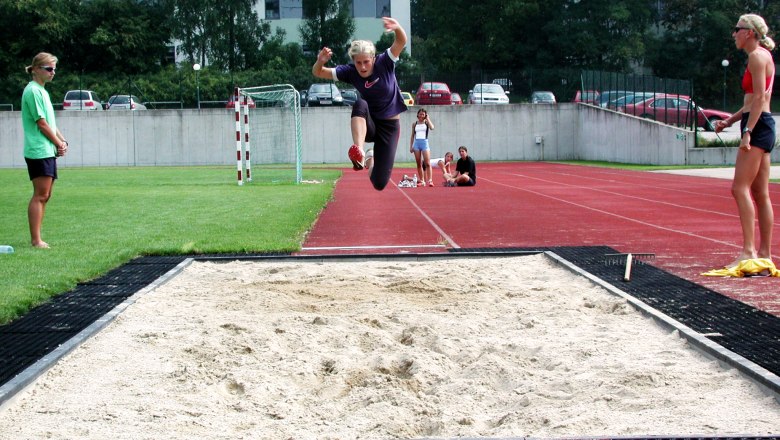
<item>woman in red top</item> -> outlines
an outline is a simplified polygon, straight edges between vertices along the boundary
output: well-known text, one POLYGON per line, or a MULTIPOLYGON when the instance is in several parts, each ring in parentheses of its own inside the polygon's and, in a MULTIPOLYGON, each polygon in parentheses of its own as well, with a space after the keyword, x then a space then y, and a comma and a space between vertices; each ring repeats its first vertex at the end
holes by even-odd
POLYGON ((734 178, 732 184, 732 193, 738 208, 743 238, 743 247, 736 261, 727 267, 735 266, 742 260, 761 258, 771 259, 771 245, 774 216, 769 193, 770 155, 775 143, 775 127, 770 108, 773 81, 775 74, 775 65, 770 51, 775 47, 774 41, 767 35, 768 27, 762 17, 754 14, 748 14, 741 16, 732 34, 737 48, 747 52, 748 61, 742 84, 745 93, 743 107, 731 117, 724 121, 717 122, 715 129, 717 133, 740 119, 742 137, 737 155, 734 178), (760 233, 760 245, 756 247, 755 232, 755 221, 757 215, 760 233))

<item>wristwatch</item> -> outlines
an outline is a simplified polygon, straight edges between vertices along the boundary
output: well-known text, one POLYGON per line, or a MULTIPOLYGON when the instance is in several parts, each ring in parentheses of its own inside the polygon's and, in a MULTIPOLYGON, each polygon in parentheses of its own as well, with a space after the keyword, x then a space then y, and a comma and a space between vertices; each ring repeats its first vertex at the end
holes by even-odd
POLYGON ((752 129, 747 127, 746 127, 742 130, 742 134, 748 133, 752 134, 752 129))

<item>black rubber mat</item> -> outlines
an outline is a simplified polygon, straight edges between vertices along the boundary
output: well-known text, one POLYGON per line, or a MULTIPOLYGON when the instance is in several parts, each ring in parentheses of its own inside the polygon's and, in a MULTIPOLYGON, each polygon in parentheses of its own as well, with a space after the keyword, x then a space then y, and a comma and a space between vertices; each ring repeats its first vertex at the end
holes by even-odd
POLYGON ((35 308, 20 318, 0 327, 0 386, 70 339, 128 298, 182 262, 187 257, 139 257, 99 278, 77 285, 73 290, 66 292, 35 308))
MULTIPOLYGON (((714 341, 770 371, 780 376, 780 318, 774 316, 646 264, 635 264, 631 283, 622 282, 623 266, 618 264, 607 265, 604 256, 616 251, 608 247, 552 247, 542 249, 508 248, 452 249, 452 253, 478 253, 482 254, 533 253, 552 251, 586 271, 615 286, 708 337, 714 341)), ((182 262, 186 257, 143 257, 131 261, 99 278, 79 285, 73 289, 32 310, 22 317, 0 328, 0 386, 81 331, 120 303, 182 262)), ((279 257, 290 257, 290 254, 236 254, 232 255, 200 255, 192 257, 199 260, 260 259, 279 257)), ((769 437, 690 437, 698 439, 752 439, 769 437)), ((684 437, 668 437, 677 440, 684 437)))

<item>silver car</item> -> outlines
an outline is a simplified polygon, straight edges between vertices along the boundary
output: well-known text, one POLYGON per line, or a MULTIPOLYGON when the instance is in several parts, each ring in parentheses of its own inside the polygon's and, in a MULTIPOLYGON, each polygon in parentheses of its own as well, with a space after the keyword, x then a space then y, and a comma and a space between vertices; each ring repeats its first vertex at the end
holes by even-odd
POLYGON ((114 95, 109 98, 107 105, 107 110, 145 110, 147 109, 145 105, 141 103, 139 99, 134 95, 114 95))
POLYGON ((71 90, 66 93, 63 102, 63 110, 94 111, 103 110, 103 105, 95 92, 90 90, 71 90))

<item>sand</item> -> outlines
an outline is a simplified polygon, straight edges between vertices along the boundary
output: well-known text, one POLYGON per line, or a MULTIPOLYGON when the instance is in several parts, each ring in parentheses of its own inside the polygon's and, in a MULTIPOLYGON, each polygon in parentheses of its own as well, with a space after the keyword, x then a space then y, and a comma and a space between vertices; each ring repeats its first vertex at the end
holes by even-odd
POLYGON ((690 348, 684 340, 662 328, 598 286, 559 267, 542 255, 499 258, 462 258, 421 261, 415 259, 356 262, 195 262, 170 281, 142 296, 103 331, 73 351, 0 412, 0 439, 364 439, 462 437, 780 434, 780 405, 733 369, 728 370, 690 348))

